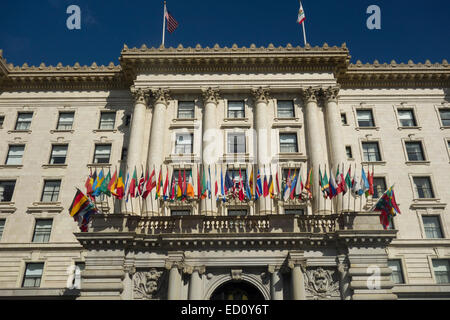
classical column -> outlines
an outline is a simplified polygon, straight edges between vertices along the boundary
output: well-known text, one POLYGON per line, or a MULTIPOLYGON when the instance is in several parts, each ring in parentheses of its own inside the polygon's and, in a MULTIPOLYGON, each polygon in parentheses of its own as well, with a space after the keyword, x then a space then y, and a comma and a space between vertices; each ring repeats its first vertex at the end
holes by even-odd
POLYGON ((190 274, 189 290, 188 293, 189 300, 202 300, 203 298, 203 289, 201 276, 205 273, 205 267, 203 266, 201 267, 189 267, 186 269, 186 273, 190 274))
POLYGON ((288 265, 291 270, 291 286, 292 300, 306 300, 306 296, 305 283, 303 271, 305 270, 306 265, 306 261, 302 253, 289 253, 288 265))
MULTIPOLYGON (((219 98, 219 90, 215 88, 209 88, 202 91, 203 99, 203 103, 204 107, 202 129, 203 127, 202 138, 202 164, 205 169, 205 173, 208 174, 208 167, 211 171, 211 178, 214 179, 215 167, 218 160, 218 147, 217 143, 218 135, 216 114, 219 98)), ((216 201, 207 198, 201 201, 201 215, 212 215, 217 211, 216 206, 216 201)), ((213 194, 213 182, 211 182, 211 191, 213 194)))
POLYGON ((320 125, 318 118, 319 109, 318 108, 317 100, 320 89, 310 87, 302 91, 305 105, 305 115, 306 135, 309 165, 307 172, 312 168, 313 172, 313 178, 311 182, 312 186, 313 199, 312 202, 312 208, 313 214, 319 213, 323 206, 322 195, 319 185, 319 165, 323 169, 326 163, 325 160, 320 131, 319 129, 320 125))
MULTIPOLYGON (((326 125, 328 137, 328 141, 330 160, 330 166, 332 169, 332 174, 336 174, 338 166, 341 173, 343 169, 342 165, 346 162, 345 146, 342 136, 342 129, 340 113, 337 103, 337 99, 339 92, 339 86, 335 87, 330 87, 325 90, 324 89, 325 97, 326 125)), ((334 203, 334 207, 338 213, 342 210, 342 199, 343 195, 339 194, 335 199, 334 203)), ((345 178, 345 171, 344 176, 345 178)))
MULTIPOLYGON (((252 89, 252 93, 254 97, 255 107, 254 106, 255 118, 255 128, 257 135, 257 166, 255 169, 255 177, 259 168, 261 175, 261 181, 263 184, 264 168, 267 170, 264 174, 268 174, 269 170, 269 166, 271 159, 269 152, 270 134, 268 116, 269 110, 268 105, 270 97, 268 88, 259 87, 258 89, 252 89)), ((258 212, 254 213, 257 215, 271 214, 270 197, 264 198, 265 197, 260 197, 257 203, 259 207, 258 212)))
POLYGON ((279 266, 275 266, 269 265, 268 270, 271 276, 270 280, 271 300, 283 300, 283 282, 279 266))
POLYGON ((164 156, 163 152, 164 150, 164 141, 166 129, 165 126, 165 119, 167 107, 169 103, 170 98, 169 94, 169 90, 160 88, 152 91, 154 99, 151 130, 150 137, 150 141, 148 151, 147 163, 149 168, 153 168, 153 166, 159 170, 160 167, 163 162, 164 156))
POLYGON ((169 272, 168 295, 168 300, 180 300, 181 286, 182 279, 180 271, 181 268, 182 270, 182 263, 178 262, 170 261, 166 261, 166 265, 165 266, 167 270, 171 270, 169 272))

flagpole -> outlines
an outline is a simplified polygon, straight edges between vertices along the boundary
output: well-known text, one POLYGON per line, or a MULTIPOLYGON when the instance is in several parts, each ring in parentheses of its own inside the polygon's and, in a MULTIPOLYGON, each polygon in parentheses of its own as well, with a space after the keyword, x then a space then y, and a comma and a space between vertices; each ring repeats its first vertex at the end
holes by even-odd
POLYGON ((165 18, 166 12, 166 1, 164 1, 164 5, 163 20, 163 25, 162 42, 162 47, 164 47, 165 43, 165 32, 166 16, 165 18))
POLYGON ((303 31, 304 41, 305 47, 307 43, 306 38, 305 23, 305 21, 303 21, 302 23, 303 31))

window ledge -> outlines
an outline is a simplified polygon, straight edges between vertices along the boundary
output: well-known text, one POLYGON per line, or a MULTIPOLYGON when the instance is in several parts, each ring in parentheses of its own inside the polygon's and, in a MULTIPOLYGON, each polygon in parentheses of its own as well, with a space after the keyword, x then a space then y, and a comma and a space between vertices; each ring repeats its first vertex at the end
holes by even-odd
POLYGON ((278 153, 277 156, 280 160, 295 160, 306 161, 307 159, 307 157, 301 153, 278 153))
POLYGON ((200 162, 200 157, 199 157, 195 154, 172 154, 165 158, 165 162, 167 163, 182 162, 194 162, 192 163, 200 162))
POLYGON ((59 168, 63 169, 67 168, 67 164, 46 164, 41 166, 46 169, 51 168, 59 168))
POLYGON ((27 208, 27 213, 41 213, 45 212, 52 213, 58 213, 62 212, 64 208, 62 207, 60 202, 35 202, 32 204, 33 206, 27 208))
POLYGON ((117 129, 96 129, 92 131, 95 133, 109 133, 107 132, 116 133, 117 131, 117 129))
POLYGON ((282 121, 299 121, 299 118, 295 117, 288 117, 284 118, 276 117, 274 119, 275 122, 282 121))
POLYGON ((405 161, 406 165, 430 165, 430 161, 406 161, 406 163, 405 161))
POLYGON ((74 133, 74 130, 61 130, 55 129, 57 130, 50 130, 50 133, 74 133))
POLYGON ((250 123, 236 122, 232 122, 228 123, 223 123, 221 126, 221 128, 251 128, 251 127, 250 123))
POLYGON ((187 128, 191 129, 198 128, 200 125, 201 124, 195 121, 185 121, 181 122, 181 120, 179 123, 175 123, 175 122, 170 124, 169 129, 183 128, 187 128))
POLYGON ((420 126, 399 126, 398 129, 401 130, 407 130, 411 129, 422 130, 422 127, 420 126))
POLYGON ((248 122, 249 120, 249 118, 224 118, 224 122, 248 122))
POLYGON ((371 165, 369 164, 376 165, 384 165, 382 166, 386 165, 386 161, 364 161, 360 163, 363 165, 371 165))
POLYGON ((291 127, 291 128, 295 127, 296 128, 300 128, 302 127, 302 123, 298 122, 292 122, 280 120, 281 121, 273 123, 272 127, 275 128, 287 128, 291 127))
POLYGON ((113 165, 109 163, 100 163, 98 164, 87 164, 87 167, 90 168, 105 168, 103 167, 109 168, 113 165))
POLYGON ((33 132, 30 130, 10 130, 9 129, 8 134, 15 133, 26 133, 30 134, 33 132))
POLYGON ((19 169, 23 168, 23 165, 0 165, 0 169, 19 169))
POLYGON ((450 126, 441 126, 440 129, 442 130, 446 129, 450 129, 450 126))
POLYGON ((410 208, 411 209, 425 209, 429 208, 438 209, 445 209, 447 205, 446 203, 439 203, 440 199, 413 199, 413 203, 411 203, 410 208))
POLYGON ((18 208, 14 207, 15 203, 13 202, 0 202, 0 213, 6 213, 6 214, 10 213, 14 213, 17 209, 18 208))
POLYGON ((231 161, 240 161, 248 163, 248 162, 252 162, 254 159, 247 153, 243 153, 241 154, 225 154, 221 157, 219 159, 220 162, 225 163, 231 161))
POLYGON ((196 118, 176 118, 172 120, 174 121, 172 122, 194 122, 199 120, 196 118))
POLYGON ((358 131, 361 130, 374 130, 378 131, 381 129, 378 127, 357 127, 354 129, 358 131))

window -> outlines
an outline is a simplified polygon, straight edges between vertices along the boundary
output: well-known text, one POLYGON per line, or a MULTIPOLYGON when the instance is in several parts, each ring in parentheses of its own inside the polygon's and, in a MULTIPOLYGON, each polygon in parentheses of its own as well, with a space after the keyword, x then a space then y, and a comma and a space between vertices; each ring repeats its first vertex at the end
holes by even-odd
POLYGON ((342 125, 346 125, 348 124, 346 115, 345 113, 341 113, 341 121, 342 125))
POLYGON ((192 102, 188 101, 180 101, 178 104, 178 113, 177 118, 182 119, 193 119, 195 116, 195 104, 192 100, 192 102))
POLYGON ((406 149, 409 162, 410 161, 424 161, 425 159, 421 142, 405 142, 406 149))
POLYGON ((192 154, 193 152, 193 134, 191 133, 184 133, 182 134, 176 134, 175 154, 192 154))
POLYGON ((71 130, 73 125, 74 117, 74 112, 61 112, 60 114, 59 112, 59 117, 57 126, 57 130, 71 130))
POLYGON ((392 270, 391 279, 392 280, 394 284, 403 284, 404 282, 403 275, 402 271, 401 260, 388 260, 388 265, 391 270, 392 270))
POLYGON ((346 151, 347 159, 353 159, 352 149, 351 146, 346 146, 345 149, 346 147, 346 151))
POLYGON ((246 151, 245 138, 245 133, 229 133, 228 136, 228 153, 232 154, 235 153, 245 153, 246 151))
POLYGON ((109 163, 110 159, 111 151, 111 145, 109 144, 107 145, 97 145, 95 146, 94 159, 94 163, 97 164, 105 163, 109 163))
POLYGON ((357 114, 358 126, 361 127, 375 127, 374 122, 372 110, 357 110, 357 114))
POLYGON ((51 230, 52 226, 52 220, 50 219, 38 219, 40 220, 36 220, 35 228, 32 242, 35 243, 48 243, 50 239, 51 230))
POLYGON ((364 142, 362 143, 363 153, 363 161, 370 162, 382 161, 381 160, 381 155, 380 155, 378 142, 364 142))
POLYGON ((15 187, 15 181, 0 181, 0 202, 11 202, 15 187))
POLYGON ((420 199, 430 199, 434 198, 434 193, 432 189, 430 177, 414 177, 413 179, 415 187, 416 197, 420 199))
POLYGON ((22 287, 40 287, 41 280, 43 272, 44 264, 42 263, 27 263, 22 287))
POLYGON ((53 145, 52 147, 52 151, 50 160, 50 164, 64 164, 66 160, 68 145, 53 145))
POLYGON ((42 195, 41 202, 57 202, 60 190, 60 186, 61 182, 60 180, 48 180, 44 182, 44 187, 42 195))
POLYGON ((116 114, 115 112, 101 112, 100 122, 99 127, 100 130, 114 130, 116 114))
POLYGON ((412 109, 398 109, 398 115, 401 127, 413 127, 417 126, 416 119, 415 121, 414 113, 412 109))
POLYGON ((248 211, 247 209, 228 209, 228 216, 245 216, 247 215, 248 211))
POLYGON ((440 109, 439 111, 442 123, 442 125, 446 127, 449 126, 450 126, 450 109, 440 109))
POLYGON ((284 212, 285 214, 290 215, 304 215, 304 209, 285 209, 284 212))
POLYGON ((16 124, 15 130, 28 130, 30 129, 33 113, 19 113, 18 116, 16 124))
MULTIPOLYGON (((173 171, 174 182, 177 186, 178 184, 179 173, 180 174, 181 174, 182 181, 184 178, 184 173, 186 170, 186 184, 189 180, 189 178, 191 174, 191 169, 184 169, 178 170, 178 169, 173 171)), ((205 170, 205 173, 208 174, 208 172, 209 171, 205 170)))
POLYGON ((1 221, 0 219, 0 240, 1 242, 3 231, 4 231, 5 221, 3 218, 1 221))
POLYGON ((190 215, 190 210, 171 210, 171 216, 185 216, 190 215))
POLYGON ((443 238, 440 222, 438 216, 422 216, 423 225, 424 225, 425 234, 427 239, 434 239, 443 238))
POLYGON ((294 133, 280 133, 280 152, 283 153, 294 153, 298 152, 297 135, 294 133))
POLYGON ((244 101, 229 101, 228 104, 228 118, 244 118, 245 116, 245 106, 244 101))
MULTIPOLYGON (((237 188, 239 187, 239 177, 240 177, 239 173, 239 169, 229 169, 228 172, 228 174, 230 178, 234 183, 237 188)), ((244 188, 247 180, 247 174, 246 169, 241 169, 241 173, 242 179, 244 186, 244 188)), ((261 181, 262 183, 264 182, 262 181, 261 181)))
POLYGON ((450 272, 449 261, 447 260, 433 260, 432 262, 437 285, 438 284, 445 284, 450 283, 450 272))
POLYGON ((22 160, 25 146, 23 145, 10 145, 6 161, 6 165, 22 165, 22 160))
POLYGON ((3 126, 5 117, 4 116, 0 116, 0 128, 4 127, 3 126))
POLYGON ((380 198, 386 190, 386 182, 384 177, 374 177, 373 182, 373 187, 374 191, 373 198, 376 199, 380 198))
POLYGON ((295 118, 294 105, 293 101, 289 100, 287 101, 277 101, 277 114, 278 118, 295 118))

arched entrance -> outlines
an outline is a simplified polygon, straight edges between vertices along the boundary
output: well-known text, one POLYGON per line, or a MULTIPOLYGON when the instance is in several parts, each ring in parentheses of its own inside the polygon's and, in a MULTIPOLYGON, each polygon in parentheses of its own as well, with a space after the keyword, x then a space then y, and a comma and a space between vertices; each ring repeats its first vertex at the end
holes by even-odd
POLYGON ((262 293, 254 286, 247 282, 243 281, 230 281, 223 284, 216 289, 211 296, 210 300, 256 300, 264 300, 262 293))

